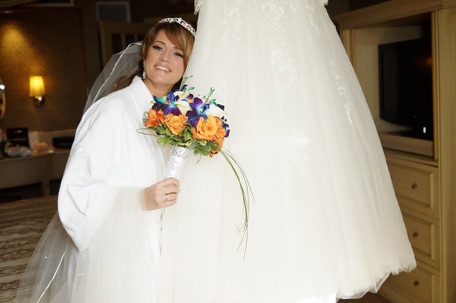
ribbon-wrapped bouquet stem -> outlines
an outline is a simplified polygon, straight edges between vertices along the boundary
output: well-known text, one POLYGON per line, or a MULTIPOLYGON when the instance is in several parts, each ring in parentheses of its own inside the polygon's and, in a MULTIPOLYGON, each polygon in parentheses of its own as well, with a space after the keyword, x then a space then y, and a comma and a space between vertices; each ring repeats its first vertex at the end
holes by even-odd
POLYGON ((178 178, 186 159, 191 151, 199 155, 213 157, 216 153, 221 153, 231 168, 238 180, 243 199, 244 215, 244 221, 241 229, 246 233, 248 225, 249 197, 253 197, 247 177, 240 164, 230 152, 223 148, 224 139, 228 137, 231 132, 225 117, 224 105, 218 104, 212 96, 214 90, 212 87, 206 96, 201 97, 191 94, 194 87, 190 87, 185 83, 188 77, 184 77, 181 90, 170 91, 166 96, 162 97, 153 96, 152 107, 144 113, 143 124, 147 130, 152 130, 157 137, 157 143, 171 146, 171 153, 165 173, 165 177, 174 177, 178 178))

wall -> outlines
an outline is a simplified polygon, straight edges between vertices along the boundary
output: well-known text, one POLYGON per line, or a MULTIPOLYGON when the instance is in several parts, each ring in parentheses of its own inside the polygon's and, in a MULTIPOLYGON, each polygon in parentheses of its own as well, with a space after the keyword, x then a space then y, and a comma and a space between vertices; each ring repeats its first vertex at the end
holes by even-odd
MULTIPOLYGON (((73 0, 73 5, 69 7, 20 6, 0 11, 0 75, 7 87, 7 105, 5 117, 0 123, 0 129, 11 127, 27 127, 31 130, 46 131, 75 128, 80 120, 88 91, 101 69, 95 0, 73 0), (28 96, 28 77, 33 74, 43 74, 46 87, 46 103, 41 107, 34 106, 28 96), (12 35, 11 30, 17 38, 10 40, 12 35)), ((193 0, 136 0, 130 2, 131 22, 142 22, 153 17, 188 14, 193 12, 193 0)), ((349 10, 349 0, 330 0, 327 9, 330 14, 337 14, 349 10)))
POLYGON ((31 9, 3 12, 0 16, 0 74, 6 87, 6 99, 7 105, 4 119, 0 121, 0 127, 3 129, 7 127, 28 127, 32 130, 46 130, 72 128, 78 123, 78 117, 72 113, 81 114, 87 81, 86 64, 81 27, 81 12, 76 9, 58 8, 60 9, 31 9), (45 81, 46 95, 45 105, 39 107, 35 106, 28 95, 29 91, 29 79, 30 75, 42 75, 45 81))
MULTIPOLYGON (((23 5, 0 11, 0 76, 6 86, 6 115, 0 122, 0 129, 4 130, 11 127, 28 127, 30 131, 46 131, 76 128, 82 114, 88 92, 101 69, 95 0, 73 0, 73 6, 54 7, 23 5), (29 75, 43 75, 46 89, 45 104, 40 107, 34 106, 29 95, 29 75)), ((130 3, 131 18, 133 22, 143 22, 144 19, 159 15, 186 13, 192 12, 194 6, 186 0, 135 0, 130 3)))
POLYGON ((143 22, 147 18, 158 16, 168 16, 185 14, 193 12, 193 0, 131 0, 130 3, 131 17, 133 22, 143 22))

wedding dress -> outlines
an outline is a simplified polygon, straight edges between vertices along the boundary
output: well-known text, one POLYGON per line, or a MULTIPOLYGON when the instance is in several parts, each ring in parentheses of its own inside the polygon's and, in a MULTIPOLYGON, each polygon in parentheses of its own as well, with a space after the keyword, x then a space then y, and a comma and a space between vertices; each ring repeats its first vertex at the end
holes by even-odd
POLYGON ((275 303, 334 302, 339 298, 357 298, 369 291, 377 291, 388 275, 415 269, 416 263, 394 192, 380 141, 360 86, 342 44, 321 0, 205 0, 198 3, 199 15, 195 45, 186 73, 189 86, 194 86, 196 94, 205 95, 212 86, 217 103, 224 104, 231 132, 224 145, 239 161, 249 180, 254 197, 249 206, 248 233, 241 231, 244 213, 241 194, 236 177, 224 158, 218 154, 211 158, 189 157, 181 179, 181 190, 177 205, 163 211, 160 284, 160 303, 275 303))
POLYGON ((195 5, 199 9, 198 32, 186 75, 195 92, 205 96, 212 86, 217 103, 224 104, 231 131, 224 147, 235 156, 250 182, 253 196, 248 206, 248 227, 244 230, 245 209, 238 181, 231 167, 220 153, 208 158, 190 155, 180 178, 181 190, 176 206, 147 213, 139 207, 141 189, 161 179, 166 162, 166 152, 152 137, 139 133, 143 112, 149 110, 151 97, 142 82, 136 79, 130 87, 90 106, 78 129, 68 164, 69 177, 64 178, 59 196, 59 211, 65 230, 57 216, 49 225, 31 261, 20 290, 17 302, 46 302, 225 303, 334 303, 339 298, 357 298, 369 291, 377 291, 388 275, 412 270, 416 265, 394 192, 381 145, 358 81, 322 0, 204 0, 195 5), (110 182, 103 182, 106 171, 113 177, 110 182), (132 157, 129 148, 137 149, 132 157))

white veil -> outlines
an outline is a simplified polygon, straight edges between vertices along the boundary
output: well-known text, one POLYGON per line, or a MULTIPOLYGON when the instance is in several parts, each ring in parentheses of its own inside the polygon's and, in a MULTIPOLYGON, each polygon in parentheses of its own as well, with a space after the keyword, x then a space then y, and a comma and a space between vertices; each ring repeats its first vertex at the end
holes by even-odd
MULTIPOLYGON (((113 55, 103 69, 95 81, 91 89, 85 105, 84 112, 94 103, 103 97, 116 90, 117 83, 123 77, 131 75, 140 69, 138 64, 141 59, 141 53, 142 41, 138 41, 130 44, 122 51, 113 55)), ((192 26, 181 18, 164 18, 157 23, 177 23, 195 36, 196 32, 192 26)))
POLYGON ((140 58, 142 42, 131 43, 122 51, 113 55, 101 72, 95 81, 91 89, 85 105, 84 112, 94 103, 103 97, 115 90, 118 80, 123 77, 129 75, 137 69, 140 58))

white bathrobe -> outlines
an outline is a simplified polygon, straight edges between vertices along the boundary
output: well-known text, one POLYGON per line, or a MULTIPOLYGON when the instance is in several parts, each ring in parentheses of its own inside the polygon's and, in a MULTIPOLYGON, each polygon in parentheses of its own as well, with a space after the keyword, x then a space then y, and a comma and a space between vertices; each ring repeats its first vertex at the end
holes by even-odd
POLYGON ((143 115, 150 108, 152 96, 142 81, 137 76, 129 87, 114 93, 97 102, 85 113, 77 130, 75 139, 62 181, 58 199, 58 213, 65 229, 79 251, 71 256, 69 275, 74 271, 76 277, 73 284, 70 277, 67 287, 70 291, 71 302, 156 302, 156 276, 160 252, 161 210, 145 211, 141 209, 142 189, 161 180, 164 166, 164 148, 156 143, 155 137, 141 133, 143 115))

